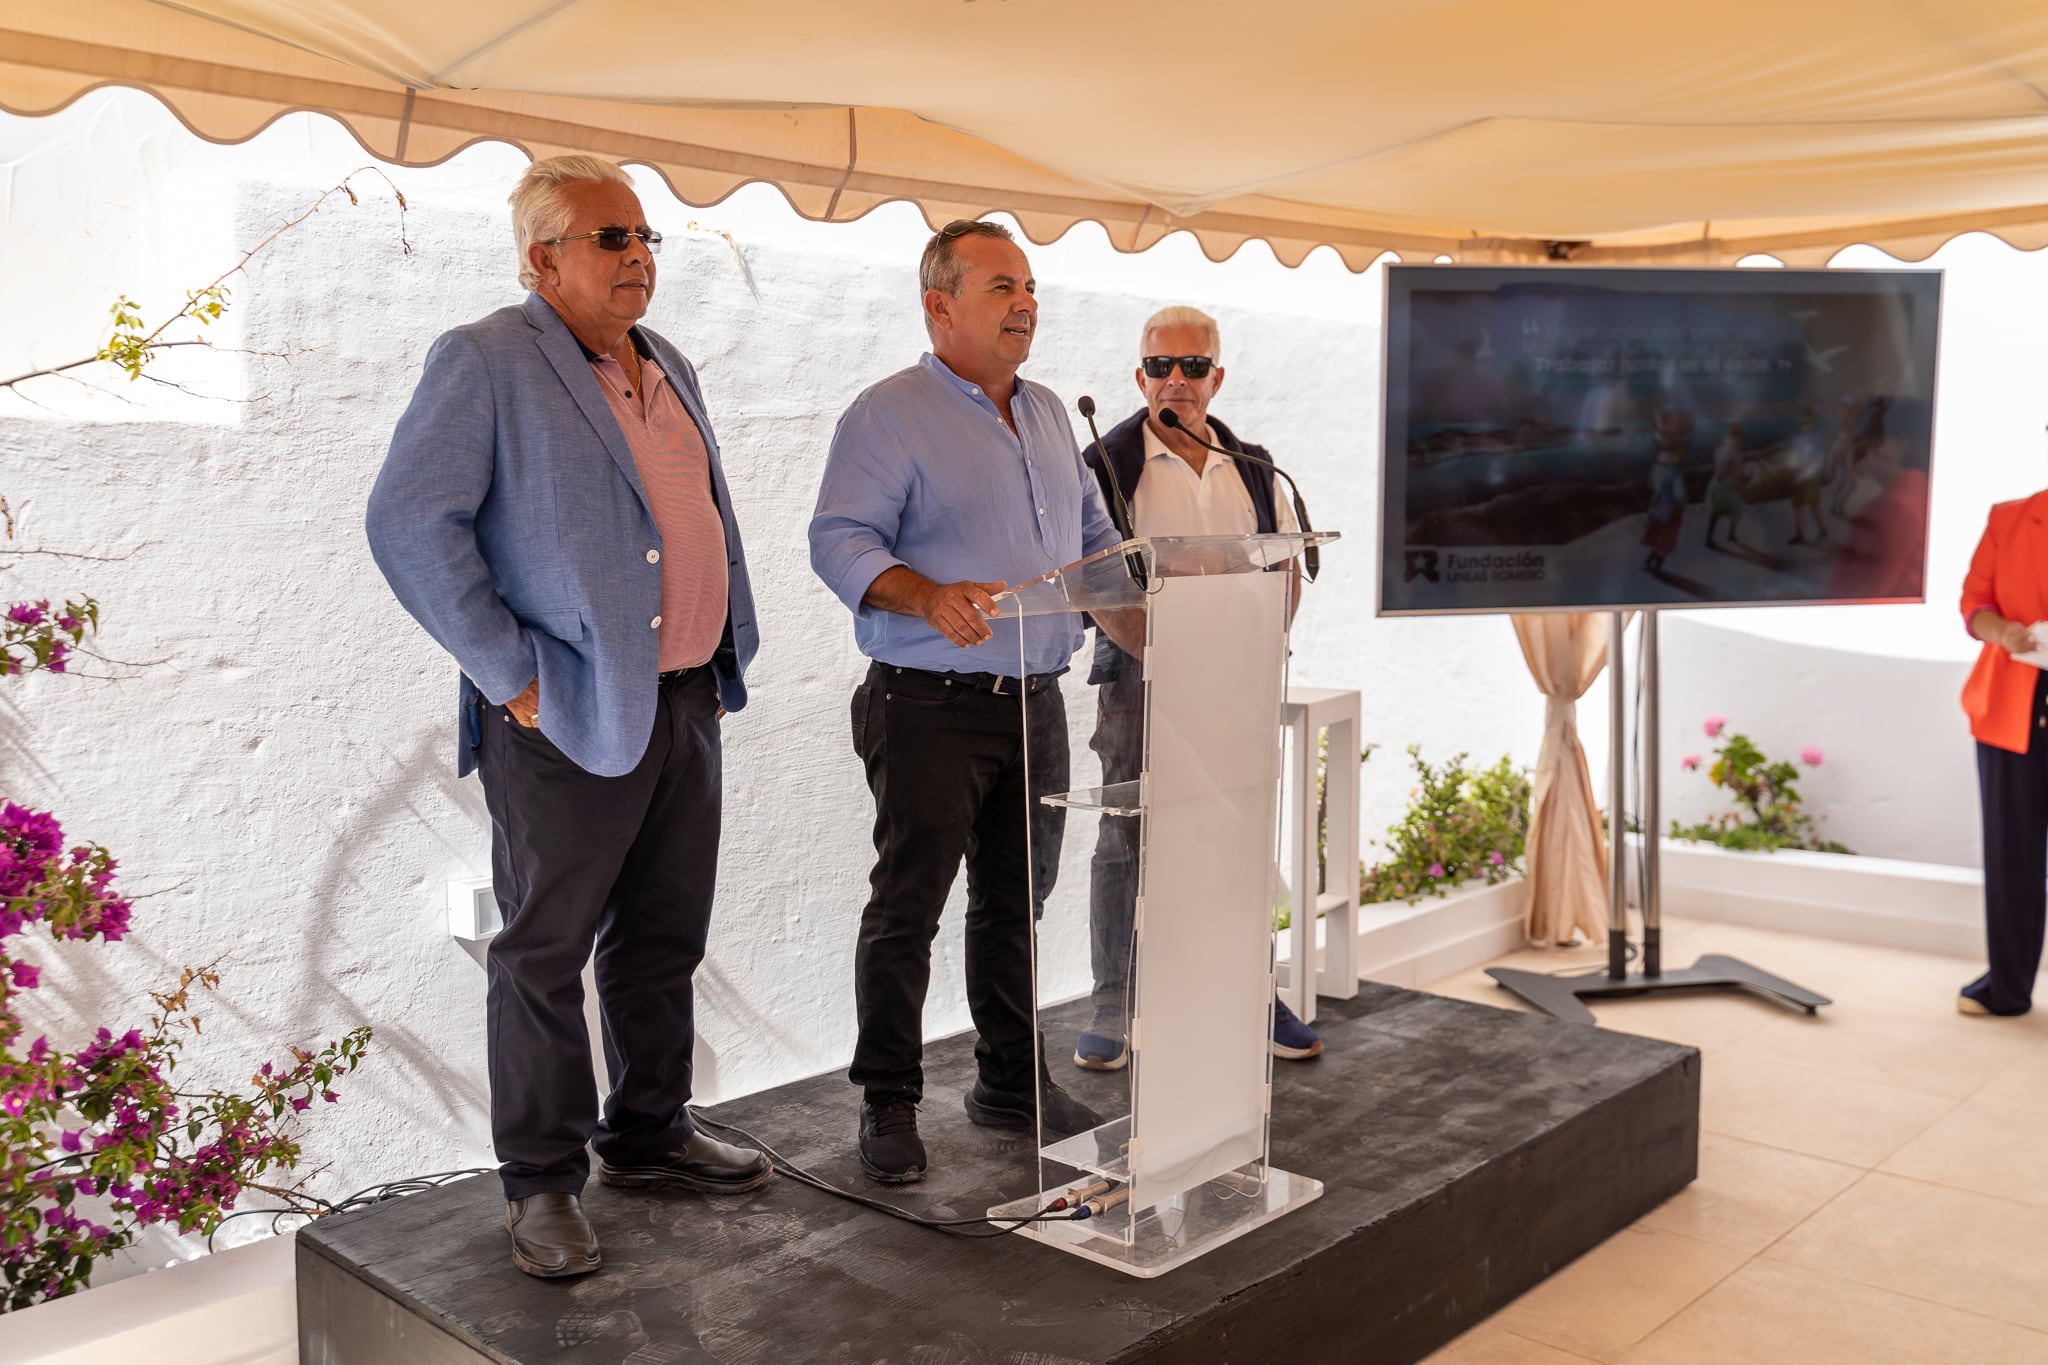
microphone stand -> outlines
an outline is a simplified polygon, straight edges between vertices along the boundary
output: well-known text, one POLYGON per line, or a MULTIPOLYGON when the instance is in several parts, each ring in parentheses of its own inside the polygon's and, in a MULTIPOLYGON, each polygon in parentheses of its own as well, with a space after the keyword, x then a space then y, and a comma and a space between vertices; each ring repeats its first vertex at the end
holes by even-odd
MULTIPOLYGON (((1292 494, 1293 505, 1301 531, 1312 535, 1313 530, 1300 490, 1291 475, 1270 460, 1241 451, 1234 451, 1207 442, 1187 428, 1171 408, 1161 408, 1158 417, 1160 424, 1170 430, 1178 431, 1203 448, 1227 458, 1268 468, 1287 482, 1292 494)), ((1319 569, 1319 547, 1308 543, 1302 550, 1304 570, 1309 581, 1314 582, 1319 569)))
MULTIPOLYGON (((1121 538, 1127 541, 1134 538, 1134 521, 1130 506, 1121 489, 1095 421, 1096 405, 1091 395, 1082 395, 1077 402, 1077 407, 1089 427, 1103 472, 1112 494, 1110 513, 1121 538)), ((1140 555, 1133 551, 1124 555, 1128 574, 1142 591, 1148 586, 1148 575, 1140 555)))

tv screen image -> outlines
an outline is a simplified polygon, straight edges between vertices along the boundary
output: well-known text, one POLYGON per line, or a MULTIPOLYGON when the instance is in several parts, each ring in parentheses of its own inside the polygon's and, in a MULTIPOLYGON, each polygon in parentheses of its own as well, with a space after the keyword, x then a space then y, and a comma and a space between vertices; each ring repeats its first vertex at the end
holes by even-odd
POLYGON ((1388 268, 1379 611, 1388 614, 1917 601, 1923 599, 1940 275, 1933 271, 1397 266, 1388 268))

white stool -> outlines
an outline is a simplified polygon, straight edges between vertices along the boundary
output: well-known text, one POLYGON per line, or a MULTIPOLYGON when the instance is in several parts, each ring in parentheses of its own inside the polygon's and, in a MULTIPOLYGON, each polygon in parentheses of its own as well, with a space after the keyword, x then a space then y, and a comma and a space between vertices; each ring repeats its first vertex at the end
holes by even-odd
POLYGON ((1289 964, 1281 994, 1300 1020, 1314 1022, 1318 994, 1346 1000, 1357 995, 1357 907, 1359 876, 1359 762, 1362 702, 1358 691, 1290 687, 1283 706, 1282 721, 1293 737, 1295 760, 1284 797, 1283 827, 1293 830, 1292 847, 1284 853, 1290 890, 1289 964), (1331 890, 1316 894, 1318 828, 1315 784, 1318 731, 1328 728, 1326 787, 1327 831, 1325 858, 1331 890), (1324 920, 1323 949, 1317 949, 1317 918, 1324 920))

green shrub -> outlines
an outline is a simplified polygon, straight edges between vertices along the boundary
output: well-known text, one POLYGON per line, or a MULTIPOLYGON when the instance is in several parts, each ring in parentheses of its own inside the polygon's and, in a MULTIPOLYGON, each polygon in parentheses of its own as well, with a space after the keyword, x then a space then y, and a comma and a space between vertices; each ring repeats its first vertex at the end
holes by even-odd
POLYGON ((1361 904, 1399 900, 1413 903, 1428 895, 1444 895, 1466 880, 1480 878, 1492 885, 1520 872, 1528 823, 1531 788, 1527 772, 1515 769, 1507 755, 1483 771, 1469 768, 1463 752, 1437 767, 1422 759, 1419 746, 1408 747, 1418 778, 1408 809, 1383 840, 1389 856, 1360 872, 1361 904))
MULTIPOLYGON (((1814 818, 1802 810, 1794 782, 1801 774, 1791 761, 1772 761, 1744 734, 1728 732, 1714 751, 1716 756, 1707 774, 1711 783, 1730 792, 1737 806, 1690 827, 1671 822, 1671 838, 1710 843, 1740 851, 1772 851, 1787 848, 1848 854, 1853 850, 1819 835, 1814 818)), ((1710 716, 1703 726, 1709 738, 1722 738, 1727 722, 1720 716, 1710 716)), ((1816 746, 1801 750, 1801 762, 1818 768, 1824 755, 1816 746)), ((1688 771, 1698 770, 1702 759, 1688 754, 1680 763, 1688 771)))

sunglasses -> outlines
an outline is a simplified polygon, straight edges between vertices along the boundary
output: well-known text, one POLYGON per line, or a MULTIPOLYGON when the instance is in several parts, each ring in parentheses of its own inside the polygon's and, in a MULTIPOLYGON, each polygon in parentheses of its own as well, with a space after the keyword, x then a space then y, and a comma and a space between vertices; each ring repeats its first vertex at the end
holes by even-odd
POLYGON ((620 226, 608 226, 594 231, 546 240, 540 244, 555 245, 580 239, 593 239, 601 249, 610 252, 624 252, 633 240, 638 239, 652 255, 658 253, 663 239, 660 232, 645 227, 630 229, 620 226))
POLYGON ((1198 381, 1207 377, 1215 363, 1212 357, 1196 355, 1178 357, 1166 356, 1149 356, 1142 358, 1140 363, 1143 373, 1149 378, 1157 380, 1168 378, 1177 364, 1188 381, 1198 381))

